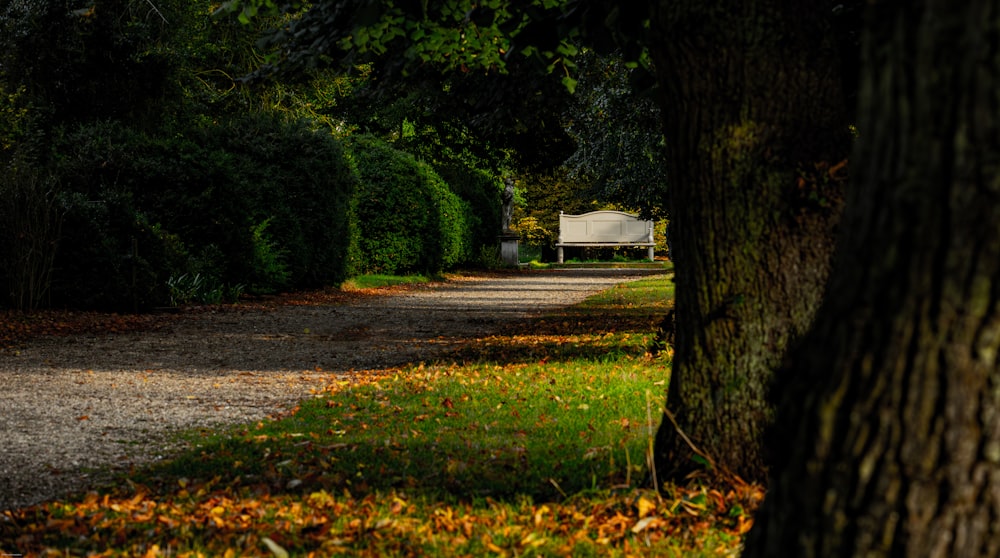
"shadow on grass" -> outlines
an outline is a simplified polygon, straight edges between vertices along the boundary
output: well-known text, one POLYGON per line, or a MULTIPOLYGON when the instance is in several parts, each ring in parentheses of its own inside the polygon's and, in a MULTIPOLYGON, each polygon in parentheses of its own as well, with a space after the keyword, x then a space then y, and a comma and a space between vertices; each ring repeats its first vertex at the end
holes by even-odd
POLYGON ((573 308, 543 317, 531 319, 507 326, 499 334, 469 341, 441 358, 464 363, 501 363, 566 362, 578 360, 602 362, 611 359, 627 357, 640 358, 650 351, 657 340, 657 333, 666 314, 672 303, 667 301, 661 304, 635 308, 617 308, 612 312, 602 315, 586 308, 573 308))
POLYGON ((231 433, 191 439, 192 449, 180 457, 141 475, 140 481, 168 489, 193 479, 212 480, 232 490, 274 494, 348 491, 356 496, 387 490, 418 492, 451 501, 488 497, 499 500, 527 498, 537 501, 550 501, 593 488, 636 485, 644 476, 645 453, 652 430, 647 422, 650 393, 658 404, 667 375, 669 362, 621 353, 609 354, 605 345, 582 343, 576 356, 524 364, 483 362, 412 367, 390 371, 361 385, 346 385, 327 397, 306 401, 288 418, 231 433))

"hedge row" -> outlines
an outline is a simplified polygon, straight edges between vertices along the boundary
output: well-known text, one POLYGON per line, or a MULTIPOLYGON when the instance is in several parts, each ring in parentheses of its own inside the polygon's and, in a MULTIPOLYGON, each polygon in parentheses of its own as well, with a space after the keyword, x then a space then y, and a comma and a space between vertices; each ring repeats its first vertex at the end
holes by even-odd
POLYGON ((472 235, 480 223, 468 203, 459 198, 430 166, 371 137, 361 137, 350 140, 350 150, 360 178, 356 210, 360 232, 360 260, 356 268, 361 273, 397 274, 409 271, 436 272, 470 261, 473 252, 472 235))
MULTIPOLYGON (((33 305, 132 310, 190 302, 212 302, 235 298, 243 293, 260 294, 338 284, 351 275, 363 273, 435 273, 470 262, 479 249, 472 242, 481 224, 468 202, 457 196, 431 168, 371 137, 359 137, 344 143, 303 123, 257 115, 221 125, 210 121, 185 127, 184 132, 147 134, 115 122, 85 125, 54 139, 52 162, 46 165, 53 177, 43 183, 56 186, 61 230, 44 295, 34 286, 30 296, 33 305)), ((0 274, 7 284, 10 304, 24 306, 24 276, 6 252, 0 252, 0 274)), ((17 213, 23 208, 7 207, 0 212, 17 213)), ((0 189, 16 186, 10 179, 0 189)))

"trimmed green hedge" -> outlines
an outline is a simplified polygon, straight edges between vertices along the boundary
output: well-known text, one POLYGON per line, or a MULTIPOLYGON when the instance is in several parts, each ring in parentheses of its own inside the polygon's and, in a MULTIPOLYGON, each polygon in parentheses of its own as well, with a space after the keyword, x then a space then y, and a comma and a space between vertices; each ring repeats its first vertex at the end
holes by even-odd
MULTIPOLYGON (((117 310, 139 310, 160 305, 231 300, 243 293, 266 293, 341 284, 348 276, 363 274, 435 274, 474 261, 483 240, 483 219, 494 221, 494 215, 479 216, 430 166, 370 136, 350 138, 345 147, 328 133, 315 131, 303 122, 287 122, 275 116, 252 115, 226 122, 201 121, 185 124, 182 130, 147 133, 115 121, 80 125, 53 137, 50 169, 58 186, 62 231, 54 259, 49 303, 55 306, 117 310)), ((491 184, 484 178, 465 185, 467 190, 491 184)))
POLYGON ((431 167, 371 136, 360 136, 349 139, 348 145, 360 179, 355 209, 359 230, 359 260, 354 271, 359 274, 437 273, 472 260, 475 219, 467 202, 457 196, 431 167))
POLYGON ((351 205, 357 180, 338 141, 327 133, 313 131, 304 123, 257 115, 219 124, 188 125, 182 133, 149 135, 115 122, 82 126, 62 138, 55 146, 67 213, 55 267, 53 293, 54 302, 71 306, 122 309, 191 301, 177 299, 179 285, 195 301, 211 302, 245 292, 262 293, 338 283, 347 278, 354 233, 351 205))

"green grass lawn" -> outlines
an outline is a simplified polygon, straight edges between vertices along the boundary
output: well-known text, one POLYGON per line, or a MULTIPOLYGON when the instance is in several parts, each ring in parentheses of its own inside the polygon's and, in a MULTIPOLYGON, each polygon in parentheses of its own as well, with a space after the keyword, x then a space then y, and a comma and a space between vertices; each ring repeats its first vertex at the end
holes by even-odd
POLYGON ((345 281, 341 287, 342 290, 349 291, 356 291, 404 285, 426 284, 432 279, 422 275, 414 275, 404 276, 372 274, 353 277, 345 281))
POLYGON ((698 556, 735 555, 761 492, 757 487, 716 487, 695 481, 685 486, 665 486, 659 494, 646 486, 648 454, 670 371, 670 351, 652 357, 648 352, 658 320, 672 303, 672 283, 664 275, 611 288, 579 305, 463 347, 443 361, 385 370, 330 386, 322 396, 306 401, 291 416, 219 433, 189 433, 190 450, 163 465, 133 474, 127 488, 96 491, 77 499, 51 503, 12 513, 0 526, 0 551, 23 553, 176 556, 413 556, 625 556, 629 555, 698 556))

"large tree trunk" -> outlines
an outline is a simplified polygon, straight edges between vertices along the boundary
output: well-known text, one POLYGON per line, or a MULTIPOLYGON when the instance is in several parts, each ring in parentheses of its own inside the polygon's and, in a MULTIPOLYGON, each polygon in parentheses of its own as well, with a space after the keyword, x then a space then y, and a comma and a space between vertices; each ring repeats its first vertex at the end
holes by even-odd
POLYGON ((854 167, 858 186, 849 199, 839 254, 826 299, 813 330, 778 379, 788 385, 778 414, 781 457, 776 463, 768 495, 750 537, 745 556, 820 556, 995 557, 1000 555, 1000 156, 1000 5, 997 0, 926 0, 909 3, 882 2, 870 19, 859 119, 860 141, 854 167))
POLYGON ((761 440, 774 415, 765 394, 789 344, 806 331, 819 304, 829 269, 850 140, 836 53, 830 30, 828 2, 812 0, 788 2, 766 0, 731 6, 729 2, 698 0, 663 0, 654 19, 654 34, 661 39, 651 47, 662 97, 671 199, 672 239, 676 287, 676 329, 674 362, 667 400, 667 411, 655 443, 656 468, 660 479, 681 477, 699 466, 682 432, 716 465, 749 480, 763 480, 766 472, 761 440))

